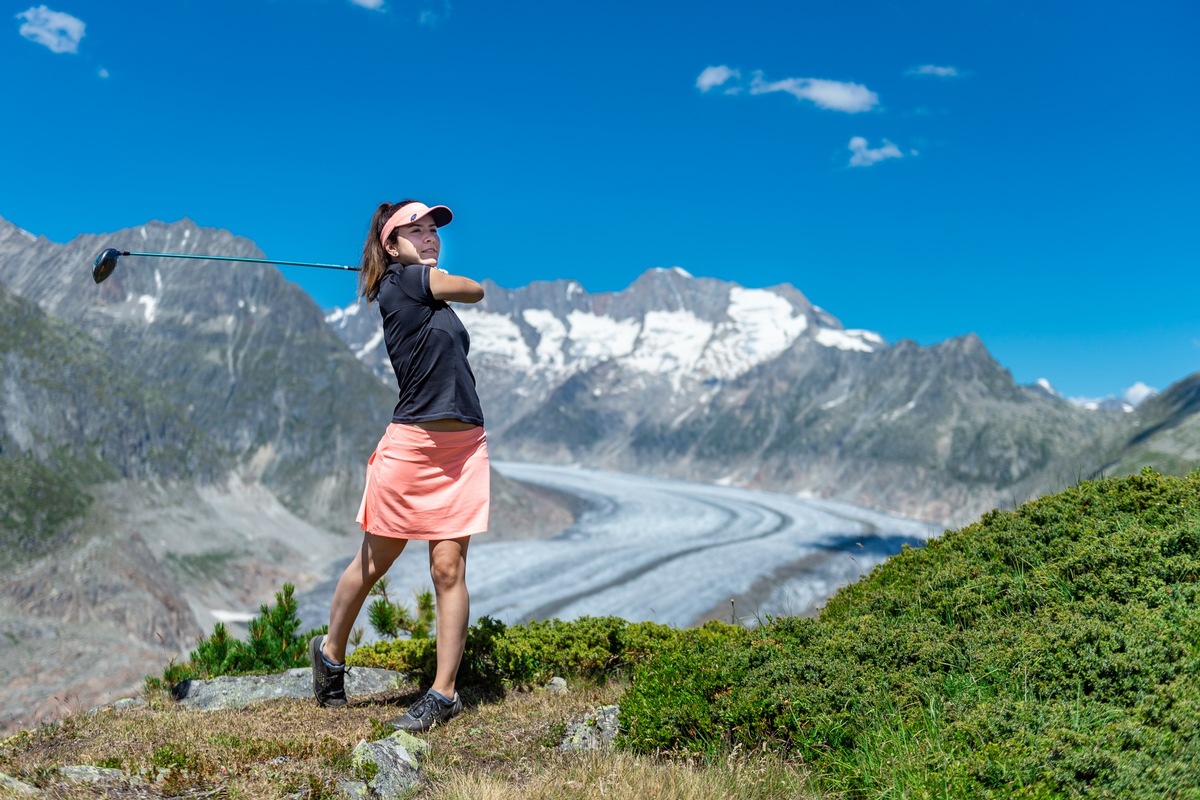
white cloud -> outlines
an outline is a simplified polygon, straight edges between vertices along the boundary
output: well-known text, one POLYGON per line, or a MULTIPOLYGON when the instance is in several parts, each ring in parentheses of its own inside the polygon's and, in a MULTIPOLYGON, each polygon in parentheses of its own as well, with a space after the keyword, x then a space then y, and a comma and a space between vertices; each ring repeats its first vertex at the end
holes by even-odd
POLYGON ((97 74, 101 78, 106 79, 110 77, 109 71, 106 68, 100 67, 97 74))
POLYGON ((713 88, 720 86, 732 79, 740 78, 740 72, 723 65, 707 67, 698 77, 696 81, 696 87, 702 91, 706 92, 713 88))
POLYGON ((382 10, 384 4, 384 0, 349 0, 355 5, 372 10, 382 10))
POLYGON ((436 27, 449 18, 451 11, 451 5, 450 0, 442 0, 439 2, 434 2, 428 3, 428 7, 422 9, 418 17, 418 23, 423 26, 430 27, 436 27))
POLYGON ((1139 381, 1134 384, 1125 390, 1123 397, 1126 401, 1135 406, 1139 405, 1144 400, 1157 394, 1157 390, 1145 384, 1144 382, 1139 381))
POLYGON ((15 16, 24 21, 19 30, 20 35, 57 53, 77 53, 79 43, 85 34, 85 23, 72 15, 52 10, 44 6, 33 7, 15 16))
POLYGON ((811 78, 792 78, 771 82, 763 80, 761 72, 756 72, 750 88, 751 94, 762 94, 776 92, 786 92, 803 101, 809 101, 822 108, 850 113, 856 113, 870 110, 878 104, 878 95, 863 85, 854 83, 811 78))
POLYGON ((863 167, 870 166, 887 159, 902 158, 903 154, 897 146, 885 139, 882 146, 874 149, 868 147, 868 142, 864 137, 856 136, 851 139, 848 146, 852 153, 849 163, 850 167, 863 167))
POLYGON ((909 68, 905 73, 906 75, 921 76, 950 77, 959 77, 960 73, 956 67, 950 66, 941 66, 929 64, 909 68))

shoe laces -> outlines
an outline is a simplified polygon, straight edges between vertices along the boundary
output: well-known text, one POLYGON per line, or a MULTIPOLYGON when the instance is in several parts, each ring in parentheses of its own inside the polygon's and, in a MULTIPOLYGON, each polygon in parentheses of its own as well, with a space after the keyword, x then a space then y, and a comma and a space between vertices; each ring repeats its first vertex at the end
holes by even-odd
POLYGON ((426 692, 414 705, 408 713, 415 718, 419 719, 430 713, 440 716, 438 708, 440 704, 436 697, 426 692))

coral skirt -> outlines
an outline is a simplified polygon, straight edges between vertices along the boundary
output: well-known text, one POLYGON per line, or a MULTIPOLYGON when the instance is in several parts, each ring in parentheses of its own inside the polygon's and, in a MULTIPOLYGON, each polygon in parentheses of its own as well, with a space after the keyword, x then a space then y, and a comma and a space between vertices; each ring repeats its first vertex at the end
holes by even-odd
POLYGON ((365 489, 357 520, 364 531, 378 536, 425 540, 451 539, 487 531, 490 503, 490 474, 486 435, 482 427, 461 431, 430 431, 411 425, 391 423, 368 462, 365 489))

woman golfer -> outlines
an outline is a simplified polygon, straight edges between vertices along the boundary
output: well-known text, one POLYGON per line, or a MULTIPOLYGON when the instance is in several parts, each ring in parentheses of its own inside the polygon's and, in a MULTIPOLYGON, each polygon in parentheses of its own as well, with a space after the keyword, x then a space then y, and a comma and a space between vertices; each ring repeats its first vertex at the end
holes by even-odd
POLYGON ((485 293, 475 280, 448 274, 437 266, 441 245, 438 229, 452 222, 452 213, 448 207, 407 200, 377 208, 364 247, 359 292, 369 302, 378 301, 386 347, 399 385, 399 398, 390 424, 368 462, 365 491, 357 519, 364 532, 361 548, 338 582, 332 601, 328 635, 315 637, 310 643, 315 698, 323 706, 344 706, 345 651, 350 631, 372 586, 385 574, 410 540, 427 540, 431 575, 436 595, 436 677, 428 693, 391 724, 396 728, 421 732, 460 713, 463 706, 454 687, 468 626, 469 598, 465 582, 466 558, 470 536, 487 530, 490 498, 489 465, 483 415, 468 360, 469 335, 447 301, 477 303, 485 293))

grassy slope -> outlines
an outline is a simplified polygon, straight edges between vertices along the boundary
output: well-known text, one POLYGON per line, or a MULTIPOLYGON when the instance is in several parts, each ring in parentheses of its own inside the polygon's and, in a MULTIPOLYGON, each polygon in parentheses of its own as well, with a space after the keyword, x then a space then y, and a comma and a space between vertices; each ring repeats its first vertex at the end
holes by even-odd
POLYGON ((838 593, 817 620, 783 619, 761 626, 749 647, 671 653, 640 668, 621 706, 630 744, 643 751, 665 747, 712 753, 734 744, 762 743, 806 759, 824 786, 857 797, 1196 797, 1200 775, 1200 474, 1175 479, 1148 472, 1135 476, 1089 482, 1006 513, 992 512, 971 526, 899 555, 860 582, 838 593))
MULTIPOLYGON (((0 746, 0 770, 66 798, 171 796, 269 798, 288 796, 334 797, 337 781, 351 774, 350 752, 360 739, 383 735, 382 723, 399 713, 419 695, 416 686, 354 702, 341 710, 321 709, 312 701, 281 700, 238 711, 204 713, 179 709, 163 695, 151 696, 151 708, 74 715, 57 726, 21 734, 0 746), (78 763, 114 768, 146 777, 154 788, 146 793, 127 786, 90 787, 66 782, 55 775, 55 767, 78 763)), ((612 753, 571 753, 558 750, 566 722, 580 720, 589 710, 618 701, 623 685, 614 681, 602 686, 577 686, 566 696, 542 690, 511 693, 503 702, 469 705, 460 718, 425 735, 432 747, 415 800, 491 799, 500 800, 596 800, 618 797, 742 800, 817 799, 806 787, 805 771, 775 757, 732 757, 711 763, 612 753)))

